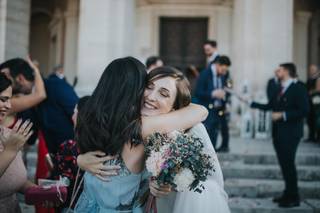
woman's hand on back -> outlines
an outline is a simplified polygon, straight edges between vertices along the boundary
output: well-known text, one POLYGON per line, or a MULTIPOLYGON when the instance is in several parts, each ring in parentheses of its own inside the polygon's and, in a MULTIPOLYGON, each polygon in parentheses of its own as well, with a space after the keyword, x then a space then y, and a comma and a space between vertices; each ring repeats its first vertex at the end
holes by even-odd
POLYGON ((80 168, 90 173, 100 179, 104 181, 109 181, 110 177, 118 175, 118 172, 121 167, 117 165, 104 165, 105 162, 113 159, 117 156, 106 156, 105 152, 99 151, 92 151, 94 152, 89 152, 82 154, 80 154, 77 158, 77 163, 80 168))

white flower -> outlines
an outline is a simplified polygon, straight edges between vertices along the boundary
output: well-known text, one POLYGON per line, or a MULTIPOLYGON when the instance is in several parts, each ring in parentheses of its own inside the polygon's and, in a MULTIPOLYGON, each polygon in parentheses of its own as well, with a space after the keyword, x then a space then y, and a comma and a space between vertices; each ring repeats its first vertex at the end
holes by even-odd
POLYGON ((161 154, 163 159, 164 158, 165 160, 169 157, 170 153, 170 144, 166 144, 162 146, 159 151, 161 154))
POLYGON ((169 133, 168 132, 168 136, 174 140, 176 140, 176 139, 180 134, 181 136, 181 132, 180 132, 176 130, 173 131, 169 133))
POLYGON ((146 167, 148 171, 152 173, 153 176, 158 176, 161 171, 161 167, 165 161, 166 160, 162 157, 162 153, 160 152, 151 151, 150 156, 146 161, 146 167))
POLYGON ((176 190, 179 192, 185 191, 189 189, 189 187, 191 184, 195 179, 194 175, 193 175, 191 170, 187 168, 184 168, 182 171, 177 174, 176 175, 174 178, 174 183, 177 185, 176 190))

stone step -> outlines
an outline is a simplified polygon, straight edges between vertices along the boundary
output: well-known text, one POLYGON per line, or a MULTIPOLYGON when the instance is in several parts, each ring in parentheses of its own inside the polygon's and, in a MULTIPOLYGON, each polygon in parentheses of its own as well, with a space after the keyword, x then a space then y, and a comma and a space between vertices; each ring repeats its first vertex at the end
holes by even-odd
MULTIPOLYGON (((222 170, 225 178, 237 178, 260 179, 282 179, 282 176, 279 165, 271 165, 245 164, 241 162, 221 162, 222 170)), ((320 181, 320 166, 297 166, 298 179, 302 181, 320 181)))
MULTIPOLYGON (((284 188, 284 182, 281 180, 275 180, 253 179, 240 179, 236 178, 234 179, 226 179, 225 184, 225 189, 230 197, 239 197, 258 198, 273 197, 281 195, 284 188)), ((302 199, 313 198, 320 199, 320 181, 313 181, 315 182, 307 181, 309 182, 304 181, 300 181, 298 185, 299 185, 299 189, 300 195, 302 199)))
POLYGON ((259 199, 243 198, 239 198, 235 197, 237 198, 230 198, 229 201, 229 205, 232 213, 312 213, 319 212, 317 208, 309 204, 308 200, 306 201, 301 202, 300 206, 299 207, 291 208, 279 208, 278 205, 272 202, 272 198, 259 199))
POLYGON ((310 206, 314 209, 314 213, 320 213, 320 199, 309 199, 305 200, 305 203, 310 206))
MULTIPOLYGON (((227 153, 218 153, 218 157, 220 162, 223 161, 242 161, 247 164, 278 164, 277 158, 274 153, 256 154, 247 154, 227 153)), ((308 154, 302 153, 304 154, 297 155, 296 160, 297 165, 320 165, 320 155, 318 154, 308 154)))

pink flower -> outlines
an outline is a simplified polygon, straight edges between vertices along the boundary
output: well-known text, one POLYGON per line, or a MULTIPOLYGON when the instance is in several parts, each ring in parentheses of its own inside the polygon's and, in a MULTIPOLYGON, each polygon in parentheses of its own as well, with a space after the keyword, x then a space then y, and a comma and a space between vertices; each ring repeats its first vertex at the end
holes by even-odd
POLYGON ((152 173, 153 176, 158 176, 160 173, 162 169, 162 165, 165 163, 165 159, 162 157, 162 153, 160 152, 158 152, 152 151, 150 155, 146 161, 146 167, 148 171, 152 173))

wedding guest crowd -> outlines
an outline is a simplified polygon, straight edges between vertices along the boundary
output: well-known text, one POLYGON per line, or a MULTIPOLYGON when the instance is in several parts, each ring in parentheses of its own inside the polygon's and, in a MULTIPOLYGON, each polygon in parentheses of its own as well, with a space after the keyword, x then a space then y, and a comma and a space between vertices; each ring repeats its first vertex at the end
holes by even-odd
MULTIPOLYGON (((57 65, 48 77, 43 79, 37 65, 30 59, 15 58, 0 64, 0 208, 5 213, 20 212, 16 194, 38 186, 38 179, 42 178, 46 179, 59 180, 60 176, 67 177, 70 183, 65 201, 61 203, 46 202, 36 206, 36 213, 67 211, 70 206, 78 211, 84 209, 94 211, 100 209, 131 211, 142 207, 145 203, 140 201, 142 182, 150 184, 151 194, 160 197, 165 197, 172 193, 172 187, 160 185, 145 177, 144 170, 145 157, 143 141, 151 134, 158 130, 167 135, 176 129, 187 129, 186 133, 197 133, 204 139, 206 148, 212 152, 217 164, 217 173, 209 178, 207 182, 216 190, 215 201, 211 203, 209 194, 204 192, 201 198, 192 194, 177 193, 177 198, 169 197, 171 204, 166 203, 166 208, 171 208, 174 202, 179 203, 172 212, 192 212, 201 206, 206 209, 202 212, 211 212, 212 205, 222 209, 220 213, 229 213, 226 193, 223 188, 223 175, 215 152, 229 152, 229 125, 230 113, 229 109, 232 84, 230 73, 231 60, 227 55, 219 55, 217 41, 209 40, 202 45, 206 60, 203 71, 193 65, 188 66, 184 74, 172 67, 164 66, 164 61, 158 56, 150 56, 146 61, 145 66, 135 58, 129 57, 114 60, 105 70, 93 94, 79 99, 74 89, 66 80, 63 65, 57 65), (22 160, 22 151, 28 142, 31 145, 38 141, 38 163, 35 183, 27 180, 25 165, 22 160), (130 205, 124 205, 119 199, 126 199, 132 201, 130 205), (190 207, 181 202, 181 198, 190 200, 190 207), (105 197, 105 193, 114 194, 112 198, 105 197), (220 144, 218 138, 219 132, 222 139, 220 144), (106 181, 112 181, 106 185, 101 183, 106 181), (86 171, 84 176, 79 167, 86 171), (12 173, 17 179, 9 178, 12 173)), ((310 66, 308 83, 308 95, 303 85, 298 79, 294 63, 283 63, 275 71, 275 76, 268 81, 267 91, 268 103, 264 105, 251 101, 249 107, 272 111, 273 127, 272 131, 274 147, 277 155, 285 183, 283 195, 272 200, 282 207, 292 207, 300 205, 295 158, 299 142, 303 134, 303 120, 311 106, 308 119, 310 141, 317 141, 320 137, 320 76, 318 67, 314 65, 310 66)))

